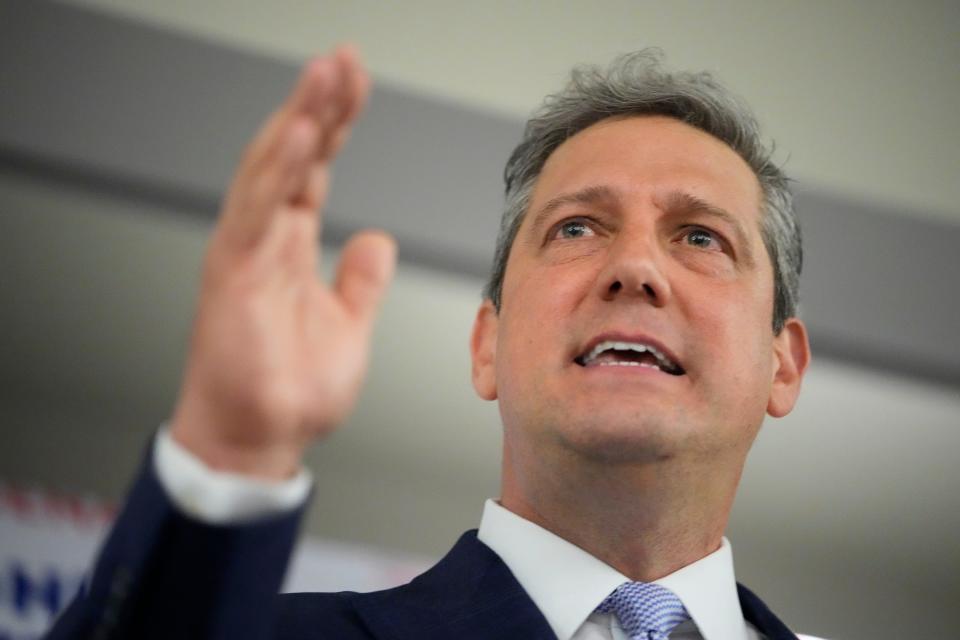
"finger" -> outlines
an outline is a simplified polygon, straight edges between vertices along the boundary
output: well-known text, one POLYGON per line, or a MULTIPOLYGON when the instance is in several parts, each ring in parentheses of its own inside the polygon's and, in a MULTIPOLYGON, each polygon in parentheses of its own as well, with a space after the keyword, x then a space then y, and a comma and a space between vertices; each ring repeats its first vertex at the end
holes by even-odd
POLYGON ((278 130, 276 144, 270 154, 270 162, 265 164, 259 171, 240 180, 228 194, 221 225, 227 235, 245 245, 256 243, 277 213, 283 209, 282 204, 292 200, 302 188, 312 162, 312 156, 316 138, 316 125, 310 120, 302 117, 292 121, 283 129, 278 130))
POLYGON ((356 119, 365 104, 370 89, 370 78, 362 62, 359 52, 355 46, 348 44, 338 50, 338 59, 346 79, 345 86, 347 90, 345 103, 341 113, 343 121, 350 123, 356 119))
MULTIPOLYGON (((308 118, 314 125, 312 165, 298 164, 294 167, 278 162, 276 149, 265 145, 266 151, 253 159, 248 184, 257 189, 255 210, 269 216, 280 204, 289 204, 304 211, 317 213, 325 198, 328 181, 327 164, 330 158, 319 152, 343 115, 345 67, 338 57, 339 51, 327 57, 315 59, 306 65, 298 85, 279 113, 276 137, 283 136, 282 127, 294 126, 286 120, 300 121, 308 118)), ((346 59, 352 59, 349 53, 346 59)))
POLYGON ((350 312, 360 321, 371 325, 376 312, 395 270, 396 256, 396 244, 392 237, 381 231, 365 231, 355 234, 345 245, 340 258, 334 283, 334 288, 350 312))
POLYGON ((317 155, 318 161, 329 162, 341 149, 349 136, 352 126, 366 102, 370 86, 370 79, 363 67, 356 49, 349 44, 336 49, 335 60, 338 70, 336 87, 332 91, 330 120, 327 124, 317 155))
POLYGON ((319 131, 313 164, 304 177, 301 189, 297 190, 290 204, 300 209, 317 211, 325 200, 329 186, 329 166, 336 154, 345 142, 352 124, 363 107, 369 88, 369 79, 360 62, 358 53, 352 45, 344 45, 337 48, 328 60, 331 66, 327 92, 321 96, 313 95, 323 99, 308 106, 308 110, 318 124, 319 131))
POLYGON ((285 100, 266 122, 246 150, 238 174, 241 178, 246 173, 255 173, 263 164, 268 164, 283 129, 289 126, 292 121, 302 116, 318 120, 319 110, 328 98, 334 84, 335 66, 332 60, 318 57, 311 60, 303 68, 297 82, 285 100))
POLYGON ((320 210, 321 205, 325 200, 330 184, 330 173, 328 165, 318 163, 310 159, 310 165, 305 175, 301 176, 302 180, 296 184, 296 188, 292 190, 289 201, 292 206, 300 210, 314 212, 320 210))
POLYGON ((284 204, 316 213, 325 199, 328 180, 326 165, 345 140, 349 124, 359 111, 365 98, 367 82, 355 50, 351 47, 341 47, 330 56, 315 58, 306 64, 296 85, 284 103, 270 118, 248 147, 234 182, 229 190, 222 223, 227 227, 227 235, 237 237, 245 243, 255 242, 284 204), (312 162, 305 162, 304 148, 312 148, 312 162), (311 132, 305 120, 314 125, 311 132))
POLYGON ((248 242, 256 240, 285 201, 296 200, 295 195, 308 181, 311 157, 315 150, 320 125, 317 118, 316 105, 322 105, 328 98, 334 82, 334 66, 331 60, 319 58, 308 63, 287 100, 270 118, 257 135, 245 154, 235 180, 228 193, 222 224, 226 227, 227 234, 248 242))

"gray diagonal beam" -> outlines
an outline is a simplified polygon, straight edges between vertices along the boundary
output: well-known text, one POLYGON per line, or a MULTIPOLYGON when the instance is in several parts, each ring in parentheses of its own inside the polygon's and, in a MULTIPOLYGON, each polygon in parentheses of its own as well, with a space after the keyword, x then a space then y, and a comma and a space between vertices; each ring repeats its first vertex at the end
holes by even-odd
MULTIPOLYGON (((244 142, 293 81, 297 65, 53 2, 2 1, 0 13, 0 160, 6 167, 162 205, 174 211, 211 216, 244 142)), ((804 190, 798 200, 804 226, 807 257, 802 306, 817 353, 960 386, 960 343, 954 335, 959 320, 960 226, 936 222, 908 211, 881 211, 853 200, 812 190, 804 190)), ((367 112, 336 169, 336 184, 327 216, 326 239, 338 240, 355 228, 374 226, 388 229, 400 239, 402 258, 483 277, 489 265, 501 203, 500 169, 523 123, 378 83, 367 112)))

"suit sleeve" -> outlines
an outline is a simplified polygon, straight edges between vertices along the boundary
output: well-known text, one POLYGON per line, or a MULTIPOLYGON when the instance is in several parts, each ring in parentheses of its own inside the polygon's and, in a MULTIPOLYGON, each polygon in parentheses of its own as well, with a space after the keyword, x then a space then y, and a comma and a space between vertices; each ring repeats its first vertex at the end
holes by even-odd
POLYGON ((171 501, 158 480, 150 449, 125 503, 99 555, 93 571, 80 593, 45 637, 49 640, 109 639, 118 638, 158 639, 181 638, 270 640, 274 634, 277 598, 305 507, 231 524, 212 524, 184 514, 171 501))

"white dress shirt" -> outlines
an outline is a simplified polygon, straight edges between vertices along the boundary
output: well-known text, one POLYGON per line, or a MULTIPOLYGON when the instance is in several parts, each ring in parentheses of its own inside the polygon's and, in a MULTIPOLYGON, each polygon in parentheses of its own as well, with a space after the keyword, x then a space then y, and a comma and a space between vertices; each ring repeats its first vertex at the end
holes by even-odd
MULTIPOLYGON (((486 500, 478 538, 498 554, 543 614, 559 640, 628 640, 614 614, 594 613, 595 608, 617 587, 630 579, 580 548, 511 512, 492 500, 486 500)), ((684 604, 692 620, 681 624, 670 635, 671 639, 696 640, 756 640, 762 637, 742 616, 736 589, 730 544, 725 537, 719 549, 694 563, 656 581, 676 594, 684 604)))
MULTIPOLYGON (((501 558, 542 613, 559 640, 628 640, 614 614, 594 613, 594 609, 618 586, 629 579, 580 548, 511 512, 492 500, 486 500, 477 537, 501 558)), ((198 458, 174 441, 165 428, 156 437, 152 461, 160 483, 174 504, 188 515, 211 524, 226 524, 288 511, 302 505, 309 496, 312 475, 304 468, 292 479, 282 482, 268 482, 240 475, 212 470, 198 458)), ((730 544, 724 537, 719 550, 655 582, 673 591, 683 602, 692 619, 678 626, 670 635, 671 640, 762 640, 763 636, 743 618, 737 597, 730 544)), ((800 635, 803 640, 821 640, 800 635)))

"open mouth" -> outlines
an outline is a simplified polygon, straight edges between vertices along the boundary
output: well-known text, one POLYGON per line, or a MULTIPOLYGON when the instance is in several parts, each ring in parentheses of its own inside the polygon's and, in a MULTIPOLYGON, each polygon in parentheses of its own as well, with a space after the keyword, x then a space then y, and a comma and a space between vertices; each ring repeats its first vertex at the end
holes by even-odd
POLYGON ((677 376, 685 374, 685 370, 662 352, 651 345, 640 342, 630 342, 606 340, 600 342, 587 351, 574 359, 577 364, 584 367, 607 366, 638 367, 654 368, 671 375, 677 376))

